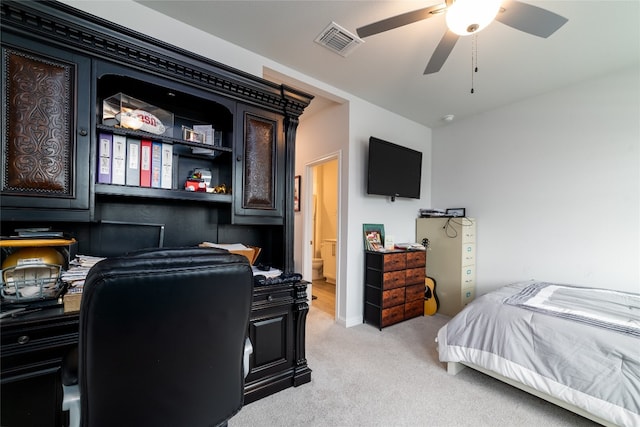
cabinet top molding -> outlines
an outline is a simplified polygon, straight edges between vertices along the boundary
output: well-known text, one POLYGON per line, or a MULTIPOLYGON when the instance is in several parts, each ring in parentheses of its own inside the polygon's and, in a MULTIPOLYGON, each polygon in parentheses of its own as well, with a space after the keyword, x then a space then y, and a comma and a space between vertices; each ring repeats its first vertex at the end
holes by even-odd
POLYGON ((301 115, 312 100, 313 96, 286 85, 277 84, 241 71, 111 22, 55 1, 2 1, 1 6, 2 30, 78 51, 84 54, 91 53, 94 57, 107 59, 149 72, 169 77, 241 101, 262 107, 295 118, 301 115))

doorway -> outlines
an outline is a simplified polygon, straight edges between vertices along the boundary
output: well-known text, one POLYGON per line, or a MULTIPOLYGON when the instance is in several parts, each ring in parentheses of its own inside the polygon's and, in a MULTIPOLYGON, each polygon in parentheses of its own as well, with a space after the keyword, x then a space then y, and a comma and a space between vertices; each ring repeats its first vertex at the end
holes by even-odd
POLYGON ((309 184, 307 194, 307 199, 305 205, 309 207, 306 212, 305 231, 309 244, 305 251, 305 259, 310 261, 306 264, 310 266, 311 274, 306 276, 312 278, 311 293, 312 297, 311 305, 336 319, 339 282, 339 239, 339 155, 333 155, 307 165, 306 170, 309 184))

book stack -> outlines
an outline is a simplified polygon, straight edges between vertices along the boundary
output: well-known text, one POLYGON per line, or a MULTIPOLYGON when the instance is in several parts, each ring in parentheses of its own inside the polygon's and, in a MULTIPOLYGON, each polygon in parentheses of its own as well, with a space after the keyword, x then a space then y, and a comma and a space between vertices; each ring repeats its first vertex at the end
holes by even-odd
POLYGON ((114 134, 102 131, 99 135, 98 170, 98 184, 108 184, 167 189, 173 188, 173 146, 169 143, 161 142, 114 134))
POLYGON ((371 251, 386 251, 379 231, 367 231, 365 234, 365 238, 366 250, 371 251))
POLYGON ((90 269, 104 258, 84 255, 77 255, 69 264, 69 269, 61 274, 61 280, 67 284, 67 290, 63 298, 63 310, 65 313, 70 312, 75 312, 79 311, 81 302, 83 289, 86 277, 90 269))

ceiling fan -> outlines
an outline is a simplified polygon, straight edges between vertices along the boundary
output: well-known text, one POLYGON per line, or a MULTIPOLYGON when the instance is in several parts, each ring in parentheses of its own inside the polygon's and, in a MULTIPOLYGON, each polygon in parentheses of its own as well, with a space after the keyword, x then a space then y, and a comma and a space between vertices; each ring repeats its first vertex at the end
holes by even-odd
POLYGON ((409 12, 389 18, 356 29, 359 37, 364 38, 429 18, 435 15, 445 13, 448 29, 440 41, 428 63, 424 75, 438 72, 444 64, 460 36, 470 35, 478 32, 491 23, 494 19, 518 30, 543 38, 547 38, 566 23, 568 19, 542 8, 514 0, 447 0, 443 3, 409 12))

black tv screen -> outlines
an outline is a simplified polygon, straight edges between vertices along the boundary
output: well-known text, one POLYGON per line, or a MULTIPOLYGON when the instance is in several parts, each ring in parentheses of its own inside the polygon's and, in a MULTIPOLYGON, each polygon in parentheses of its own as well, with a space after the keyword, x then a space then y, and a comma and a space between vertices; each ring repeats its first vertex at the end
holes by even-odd
POLYGON ((421 152, 386 141, 371 136, 369 140, 368 175, 367 194, 389 196, 393 200, 397 197, 420 199, 422 156, 421 152))

